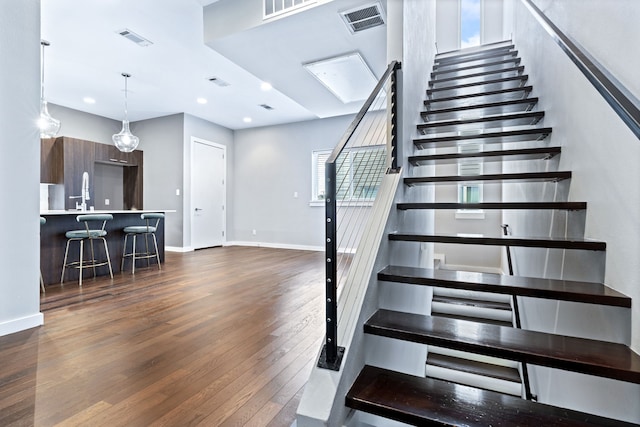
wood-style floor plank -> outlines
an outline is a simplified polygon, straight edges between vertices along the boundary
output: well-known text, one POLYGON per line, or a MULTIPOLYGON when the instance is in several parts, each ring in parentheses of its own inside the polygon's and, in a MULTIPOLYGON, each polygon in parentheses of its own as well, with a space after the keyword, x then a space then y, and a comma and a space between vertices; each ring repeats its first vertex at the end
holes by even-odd
POLYGON ((324 270, 323 253, 261 248, 228 247, 207 249, 185 254, 167 253, 162 271, 154 267, 116 275, 115 279, 101 278, 85 280, 80 290, 75 282, 48 286, 41 299, 41 309, 45 316, 45 326, 0 338, 0 426, 189 426, 193 425, 266 426, 290 426, 324 334, 324 270))

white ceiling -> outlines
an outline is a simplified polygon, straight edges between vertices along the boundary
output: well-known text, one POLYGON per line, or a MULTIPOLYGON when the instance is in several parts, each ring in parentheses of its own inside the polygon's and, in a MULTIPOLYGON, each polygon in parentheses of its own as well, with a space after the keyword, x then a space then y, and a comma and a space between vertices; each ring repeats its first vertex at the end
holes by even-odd
POLYGON ((203 7, 219 0, 42 0, 42 38, 52 43, 45 51, 45 94, 48 102, 121 121, 124 113, 124 71, 132 75, 128 82, 129 94, 129 120, 134 121, 184 112, 233 129, 277 124, 356 112, 360 103, 343 104, 301 67, 304 63, 356 51, 360 52, 378 79, 386 67, 386 26, 374 28, 355 35, 349 32, 337 12, 367 3, 371 0, 336 0, 261 26, 236 33, 209 43, 215 50, 203 43, 203 7), (116 33, 124 27, 154 42, 150 47, 140 47, 116 33), (207 80, 214 75, 230 83, 229 87, 218 87, 207 80), (260 87, 263 80, 272 83, 275 89, 263 91, 260 87), (97 103, 90 105, 82 101, 84 97, 94 98, 97 103), (274 107, 273 112, 259 108, 260 103, 274 107), (195 101, 201 96, 209 102, 203 106, 195 101), (252 117, 252 123, 243 122, 244 117, 252 117))

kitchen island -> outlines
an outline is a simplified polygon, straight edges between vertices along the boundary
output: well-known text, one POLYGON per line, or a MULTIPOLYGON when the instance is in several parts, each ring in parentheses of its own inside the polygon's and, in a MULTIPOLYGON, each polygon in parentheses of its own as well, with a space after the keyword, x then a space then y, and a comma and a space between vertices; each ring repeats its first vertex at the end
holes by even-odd
MULTIPOLYGON (((76 221, 76 216, 83 214, 113 214, 113 220, 107 222, 105 229, 107 233, 106 239, 114 275, 120 272, 121 261, 124 248, 124 227, 131 225, 146 225, 140 217, 142 213, 158 212, 162 213, 169 212, 164 210, 99 210, 82 212, 77 210, 52 210, 40 212, 40 216, 46 218, 47 223, 40 227, 40 262, 42 275, 45 285, 59 283, 63 264, 66 241, 65 233, 70 230, 83 229, 84 224, 76 221)), ((165 241, 164 237, 165 219, 161 220, 156 233, 160 261, 164 263, 165 241)), ((65 273, 65 282, 78 282, 78 269, 68 269, 65 273)), ((69 250, 69 261, 77 261, 79 253, 78 244, 72 244, 69 250)), ((96 276, 109 275, 108 266, 96 267, 96 276)), ((99 242, 96 246, 96 257, 104 257, 103 245, 99 242)), ((137 251, 145 251, 144 244, 144 239, 138 239, 137 251)), ((93 275, 91 268, 84 272, 85 279, 90 279, 93 275)), ((146 266, 146 260, 137 260, 136 268, 146 266)), ((131 260, 127 260, 124 267, 130 274, 131 260)), ((155 261, 151 260, 155 269, 155 261)), ((91 285, 87 280, 86 285, 91 285)))

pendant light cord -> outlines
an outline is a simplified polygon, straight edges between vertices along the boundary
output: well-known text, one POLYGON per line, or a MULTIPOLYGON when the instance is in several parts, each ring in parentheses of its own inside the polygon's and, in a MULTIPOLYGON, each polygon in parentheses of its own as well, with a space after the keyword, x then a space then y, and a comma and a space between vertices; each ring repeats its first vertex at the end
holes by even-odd
POLYGON ((130 76, 131 78, 131 75, 127 73, 123 73, 121 74, 125 79, 125 121, 128 121, 128 88, 127 81, 130 76))
POLYGON ((49 42, 45 40, 41 40, 41 94, 41 101, 45 101, 44 92, 45 94, 44 88, 45 75, 44 77, 45 70, 44 72, 45 66, 45 47, 49 46, 50 44, 49 42))

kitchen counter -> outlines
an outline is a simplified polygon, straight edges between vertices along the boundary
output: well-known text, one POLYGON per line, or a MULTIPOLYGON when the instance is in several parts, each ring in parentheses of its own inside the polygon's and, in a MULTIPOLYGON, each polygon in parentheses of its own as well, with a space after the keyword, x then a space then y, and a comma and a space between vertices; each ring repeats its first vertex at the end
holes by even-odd
POLYGON ((159 212, 168 213, 177 211, 173 210, 148 210, 143 209, 139 210, 89 210, 85 211, 75 210, 44 210, 40 211, 40 216, 59 215, 69 215, 94 214, 101 214, 105 213, 109 214, 127 214, 131 213, 136 214, 159 212))
MULTIPOLYGON (((108 213, 113 215, 113 220, 107 222, 105 229, 107 233, 106 237, 113 273, 120 274, 121 261, 124 248, 124 227, 132 225, 146 225, 140 217, 141 213, 158 212, 167 213, 175 210, 96 210, 92 211, 66 210, 48 210, 40 212, 40 216, 45 217, 47 221, 40 229, 41 269, 45 285, 60 282, 66 242, 65 233, 70 230, 82 229, 83 225, 76 221, 76 216, 83 214, 99 214, 108 213)), ((156 233, 159 254, 161 262, 164 262, 165 243, 164 234, 166 218, 161 220, 156 233)), ((65 282, 78 282, 78 269, 67 269, 65 276, 65 282)), ((77 261, 79 253, 78 244, 72 244, 69 250, 69 261, 77 261)), ((84 286, 91 286, 92 268, 84 271, 84 286)), ((107 265, 96 268, 96 276, 108 275, 109 271, 107 265)), ((96 245, 96 257, 103 257, 102 244, 96 245)), ((144 239, 138 239, 137 250, 144 252, 144 239)), ((137 260, 136 269, 146 267, 146 260, 137 260)), ((125 274, 130 274, 131 268, 130 259, 125 262, 125 274)), ((157 268, 154 263, 152 268, 157 268)))

